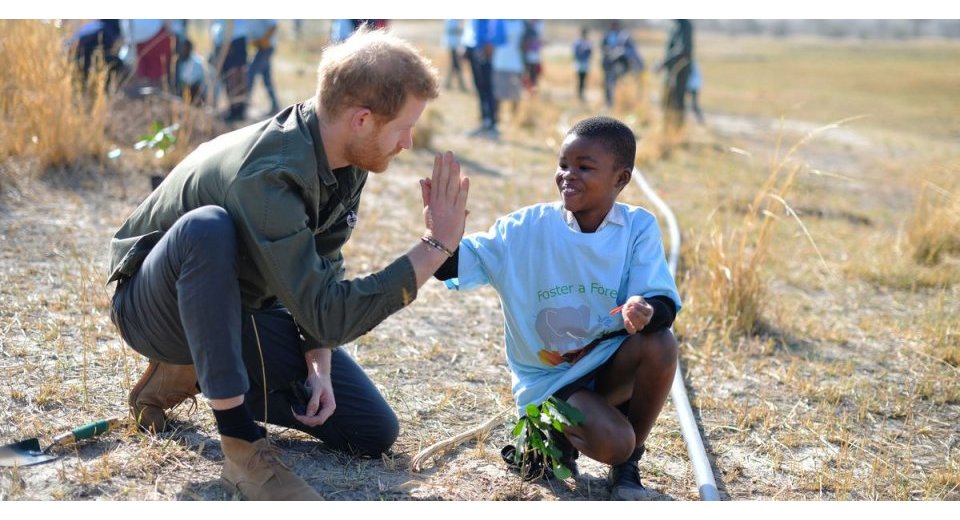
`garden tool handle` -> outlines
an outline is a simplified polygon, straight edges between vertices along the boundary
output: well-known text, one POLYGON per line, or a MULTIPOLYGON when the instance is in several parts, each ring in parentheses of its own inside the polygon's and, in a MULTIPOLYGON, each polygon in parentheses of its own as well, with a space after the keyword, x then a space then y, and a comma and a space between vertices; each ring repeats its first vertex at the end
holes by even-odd
POLYGON ((63 446, 68 445, 83 440, 90 439, 107 432, 113 429, 122 423, 123 419, 119 417, 114 417, 92 422, 58 435, 54 437, 53 444, 63 446))

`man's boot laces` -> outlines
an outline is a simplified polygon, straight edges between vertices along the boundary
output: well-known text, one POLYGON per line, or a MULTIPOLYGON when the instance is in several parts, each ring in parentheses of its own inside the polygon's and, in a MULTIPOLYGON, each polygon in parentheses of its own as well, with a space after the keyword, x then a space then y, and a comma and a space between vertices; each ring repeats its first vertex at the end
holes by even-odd
POLYGON ((292 471, 290 467, 284 463, 280 457, 278 450, 268 441, 267 443, 257 449, 254 457, 252 457, 248 460, 246 465, 248 470, 252 470, 256 463, 256 459, 262 459, 265 463, 273 465, 278 465, 287 470, 292 471))

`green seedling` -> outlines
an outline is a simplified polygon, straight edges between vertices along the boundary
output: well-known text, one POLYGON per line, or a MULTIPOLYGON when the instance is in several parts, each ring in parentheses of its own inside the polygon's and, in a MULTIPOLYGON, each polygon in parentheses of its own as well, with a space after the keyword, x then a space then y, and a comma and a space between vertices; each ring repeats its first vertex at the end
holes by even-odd
POLYGON ((514 453, 514 463, 522 467, 528 466, 531 460, 541 459, 545 466, 551 469, 555 477, 561 480, 568 478, 572 475, 572 471, 560 462, 562 452, 548 434, 552 430, 562 434, 566 427, 580 425, 585 418, 582 412, 565 401, 552 396, 538 406, 530 403, 525 409, 526 415, 518 420, 512 431, 517 448, 514 453))
POLYGON ((176 133, 179 128, 179 124, 175 123, 169 126, 164 127, 160 121, 155 121, 152 125, 149 133, 139 136, 138 141, 134 146, 134 149, 141 150, 145 148, 155 150, 155 157, 159 159, 163 158, 167 151, 175 145, 177 140, 176 133))

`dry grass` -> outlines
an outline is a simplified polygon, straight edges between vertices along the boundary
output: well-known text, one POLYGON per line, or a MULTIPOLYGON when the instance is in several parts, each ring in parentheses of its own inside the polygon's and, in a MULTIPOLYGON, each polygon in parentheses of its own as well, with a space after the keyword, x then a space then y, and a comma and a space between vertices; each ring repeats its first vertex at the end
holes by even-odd
MULTIPOLYGON (((914 213, 907 227, 907 235, 913 250, 913 259, 922 265, 933 266, 940 264, 946 256, 960 256, 960 196, 955 187, 952 191, 926 181, 921 187, 916 203, 914 213)), ((960 171, 955 169, 954 176, 960 171)))
MULTIPOLYGON (((904 64, 908 56, 936 64, 957 55, 956 45, 901 42, 888 61, 872 50, 806 42, 731 40, 697 35, 705 77, 706 127, 689 126, 683 135, 662 136, 655 89, 617 109, 650 148, 638 157, 650 182, 676 211, 684 236, 682 266, 685 307, 677 322, 684 373, 724 498, 779 500, 955 500, 959 498, 960 348, 960 269, 950 253, 933 267, 913 261, 912 213, 945 219, 951 206, 930 192, 925 200, 904 187, 924 178, 955 196, 950 159, 960 154, 955 143, 942 141, 946 116, 930 118, 954 92, 950 78, 904 64), (865 111, 839 62, 853 63, 873 105, 891 111, 803 138, 826 122, 865 111), (796 51, 801 78, 783 61, 769 59, 796 51), (778 142, 800 144, 783 153, 778 142)), ((69 163, 63 171, 87 176, 78 186, 33 179, 0 206, 0 436, 5 442, 38 435, 44 443, 53 432, 124 411, 126 393, 146 363, 121 342, 108 318, 109 288, 103 286, 108 238, 147 193, 146 173, 161 172, 170 165, 129 148, 153 121, 181 122, 178 155, 221 129, 168 103, 128 100, 115 103, 105 135, 124 152, 108 172, 69 163)), ((492 290, 456 296, 429 282, 412 305, 344 349, 357 359, 397 411, 403 429, 392 454, 374 461, 327 453, 298 433, 271 427, 286 462, 331 500, 606 500, 603 465, 581 458, 582 477, 562 483, 523 483, 499 462, 499 449, 510 440, 504 426, 431 459, 421 474, 409 473, 411 458, 421 449, 483 423, 511 404, 500 305, 492 290)), ((550 54, 542 89, 505 127, 500 142, 465 137, 478 121, 475 97, 444 91, 418 131, 430 133, 426 146, 400 155, 386 175, 370 176, 359 223, 345 252, 349 277, 376 271, 417 241, 421 218, 417 179, 429 173, 433 150, 456 150, 472 180, 468 231, 486 230, 495 217, 523 205, 556 198, 552 177, 559 137, 578 118, 603 111, 597 73, 592 76, 587 104, 576 103, 569 59, 550 54)), ((217 486, 222 456, 211 415, 202 402, 200 412, 175 409, 176 431, 155 437, 123 430, 82 445, 49 465, 0 470, 0 499, 233 499, 217 486)), ((642 466, 646 484, 676 499, 696 499, 697 493, 676 418, 669 405, 653 430, 642 466)), ((274 66, 282 100, 292 102, 310 96, 323 25, 301 46, 282 49, 274 66)), ((439 41, 439 21, 396 24, 427 47, 439 41)), ((648 205, 632 187, 620 196, 625 202, 648 205)), ((656 62, 656 52, 644 49, 648 64, 656 62)), ((653 35, 642 44, 663 48, 653 35)))
MULTIPOLYGON (((104 134, 108 106, 103 87, 105 76, 103 71, 91 75, 90 84, 84 89, 80 88, 71 57, 64 47, 66 30, 49 22, 1 20, 0 25, 0 66, 4 72, 0 80, 0 121, 0 162, 12 158, 30 158, 32 175, 38 175, 53 167, 70 165, 87 158, 103 158, 107 145, 104 134)), ((10 182, 11 178, 1 178, 0 184, 10 182)))
POLYGON ((629 123, 632 128, 648 126, 653 116, 653 110, 651 104, 651 89, 652 79, 647 71, 627 74, 618 81, 614 93, 613 113, 625 121, 629 123))
POLYGON ((711 213, 708 237, 689 246, 690 267, 683 275, 682 291, 694 312, 683 322, 685 327, 699 327, 701 333, 708 330, 717 333, 729 345, 735 338, 758 333, 769 296, 768 257, 774 237, 773 228, 785 218, 800 227, 804 237, 812 242, 812 238, 804 225, 788 202, 798 174, 806 166, 793 158, 807 138, 805 138, 780 157, 775 156, 772 170, 747 207, 741 222, 723 226, 712 220, 716 213, 711 213))
POLYGON ((443 118, 441 113, 429 106, 421 116, 420 120, 414 130, 413 139, 413 147, 416 149, 427 150, 431 150, 433 146, 434 137, 437 132, 442 130, 443 122, 443 118))

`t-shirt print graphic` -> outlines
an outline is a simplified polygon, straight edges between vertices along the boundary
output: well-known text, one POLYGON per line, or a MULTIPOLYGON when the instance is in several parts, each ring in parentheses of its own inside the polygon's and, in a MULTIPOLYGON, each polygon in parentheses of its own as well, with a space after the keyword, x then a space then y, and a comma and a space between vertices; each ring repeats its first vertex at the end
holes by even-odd
POLYGON ((583 346, 588 338, 596 337, 598 326, 590 327, 591 312, 589 306, 583 305, 576 308, 572 307, 544 308, 538 313, 535 324, 536 330, 545 347, 538 351, 538 357, 540 361, 549 366, 557 366, 563 363, 576 364, 590 349, 583 346))

